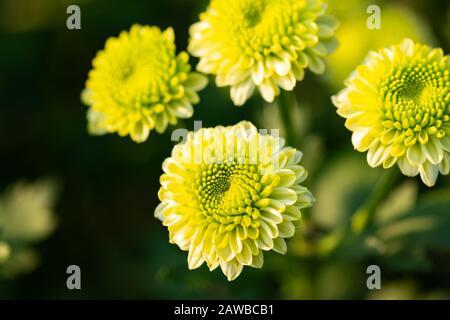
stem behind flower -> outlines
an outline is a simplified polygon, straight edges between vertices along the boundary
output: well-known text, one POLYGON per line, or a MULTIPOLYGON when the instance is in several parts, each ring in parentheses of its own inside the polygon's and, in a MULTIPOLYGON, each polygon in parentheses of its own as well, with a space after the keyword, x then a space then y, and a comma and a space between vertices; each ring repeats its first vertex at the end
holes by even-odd
POLYGON ((280 113, 284 128, 285 134, 286 145, 290 145, 295 146, 296 138, 295 128, 291 110, 292 106, 296 104, 296 96, 294 91, 286 91, 282 90, 278 98, 277 99, 277 103, 280 110, 280 113))
POLYGON ((377 182, 372 191, 369 197, 363 205, 353 214, 351 222, 351 227, 353 232, 358 234, 365 230, 371 223, 373 219, 374 214, 380 202, 384 200, 386 196, 392 188, 398 176, 398 170, 393 168, 383 173, 377 182))

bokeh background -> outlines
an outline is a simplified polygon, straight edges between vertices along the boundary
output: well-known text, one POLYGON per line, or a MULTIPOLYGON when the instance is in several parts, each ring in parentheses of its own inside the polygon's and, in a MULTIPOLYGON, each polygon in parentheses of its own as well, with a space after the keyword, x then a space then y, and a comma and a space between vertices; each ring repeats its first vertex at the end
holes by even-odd
MULTIPOLYGON (((242 275, 231 284, 218 270, 210 273, 205 266, 189 272, 186 261, 187 254, 168 242, 168 232, 152 214, 156 206, 162 162, 171 152, 170 129, 163 136, 153 133, 143 145, 115 135, 89 136, 86 130, 86 108, 79 100, 94 55, 103 47, 105 40, 136 23, 175 28, 178 51, 187 48, 189 27, 207 5, 207 0, 110 1, 99 0, 0 0, 0 258, 0 298, 111 298, 116 299, 193 298, 354 299, 385 299, 450 298, 450 178, 440 176, 435 189, 426 188, 418 179, 400 178, 376 211, 374 223, 363 234, 355 234, 345 229, 350 215, 365 201, 384 172, 368 167, 364 155, 353 151, 349 133, 329 100, 342 86, 342 81, 363 58, 369 50, 397 43, 405 36, 442 48, 450 53, 450 10, 448 0, 399 0, 395 1, 331 0, 330 9, 342 22, 337 36, 341 47, 330 58, 326 74, 320 77, 308 72, 305 80, 296 86, 298 102, 291 110, 296 132, 293 143, 304 152, 303 164, 311 174, 306 183, 317 199, 315 207, 304 212, 304 221, 288 244, 288 253, 285 257, 273 252, 265 255, 264 269, 245 268, 242 275), (366 266, 378 264, 382 272, 382 290, 369 291, 366 286, 366 266), (369 4, 378 4, 382 10, 382 30, 366 29, 366 9, 369 4), (74 263, 82 269, 82 291, 66 289, 66 268, 74 263), (81 8, 82 30, 66 29, 66 7, 77 3, 81 8)), ((261 127, 282 129, 276 105, 265 105, 260 97, 254 97, 242 108, 233 107, 226 89, 218 89, 212 81, 200 94, 201 103, 196 107, 194 117, 182 125, 193 129, 193 120, 203 120, 203 126, 230 125, 246 118, 261 127)))

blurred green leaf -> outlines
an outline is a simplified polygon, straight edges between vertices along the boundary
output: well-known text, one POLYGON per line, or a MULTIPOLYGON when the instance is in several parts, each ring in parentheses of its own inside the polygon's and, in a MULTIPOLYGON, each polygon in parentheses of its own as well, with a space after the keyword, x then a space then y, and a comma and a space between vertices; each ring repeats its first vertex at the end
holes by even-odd
POLYGON ((351 215, 364 201, 369 194, 378 177, 380 171, 370 168, 366 163, 364 157, 355 153, 353 154, 345 154, 336 158, 327 161, 327 166, 323 171, 314 187, 313 192, 317 200, 313 208, 312 218, 319 225, 328 229, 333 229, 347 222, 351 215))
POLYGON ((405 214, 414 207, 417 199, 418 190, 417 183, 411 180, 408 180, 403 183, 393 191, 391 193, 387 199, 378 207, 374 217, 374 221, 378 224, 382 224, 399 217, 400 215, 405 214))
POLYGON ((407 245, 417 247, 450 248, 450 190, 437 190, 425 195, 420 198, 417 206, 413 208, 401 215, 391 220, 381 224, 376 233, 380 238, 387 243, 392 243, 401 241, 407 245))

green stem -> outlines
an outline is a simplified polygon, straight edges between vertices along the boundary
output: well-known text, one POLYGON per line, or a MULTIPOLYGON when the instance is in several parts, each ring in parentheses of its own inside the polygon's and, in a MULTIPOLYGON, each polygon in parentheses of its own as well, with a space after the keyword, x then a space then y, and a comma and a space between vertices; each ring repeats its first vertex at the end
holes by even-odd
POLYGON ((292 113, 291 108, 296 102, 296 96, 294 91, 286 91, 282 90, 278 98, 277 99, 277 103, 279 108, 282 121, 284 126, 286 145, 293 145, 295 142, 296 133, 295 132, 292 113))
POLYGON ((398 175, 398 169, 393 168, 384 172, 377 182, 369 197, 363 205, 354 213, 352 217, 351 224, 352 230, 356 233, 360 233, 364 231, 371 223, 373 219, 374 214, 380 202, 384 200, 387 195, 390 191, 395 182, 398 175))

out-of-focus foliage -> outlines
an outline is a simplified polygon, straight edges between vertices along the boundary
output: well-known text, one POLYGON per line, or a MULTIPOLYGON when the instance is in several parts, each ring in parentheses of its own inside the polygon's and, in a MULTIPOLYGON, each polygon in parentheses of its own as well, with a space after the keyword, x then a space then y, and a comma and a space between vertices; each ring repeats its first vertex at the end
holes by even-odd
MULTIPOLYGON (((186 266, 186 254, 168 243, 168 232, 152 214, 159 201, 157 197, 162 161, 169 156, 173 146, 169 130, 161 135, 151 135, 145 143, 139 145, 115 135, 92 137, 86 131, 85 109, 80 102, 80 97, 92 59, 108 38, 128 29, 136 23, 175 28, 177 51, 186 50, 190 26, 206 8, 208 0, 109 1, 105 0, 61 1, 31 0, 0 0, 0 29, 2 58, 0 62, 0 150, 3 171, 0 176, 0 190, 4 190, 19 178, 35 179, 44 174, 56 175, 64 187, 58 199, 58 226, 51 237, 47 237, 52 228, 35 226, 19 230, 24 237, 43 241, 19 246, 0 235, 0 269, 19 270, 24 266, 36 267, 33 272, 11 279, 0 277, 0 298, 235 298, 343 299, 348 298, 376 299, 449 298, 450 288, 450 176, 442 176, 433 189, 425 188, 418 180, 398 176, 392 191, 384 198, 367 228, 357 235, 350 228, 350 215, 366 202, 385 170, 370 169, 364 156, 353 150, 350 135, 329 99, 344 85, 338 81, 347 76, 373 47, 392 45, 405 36, 440 47, 448 54, 450 49, 449 4, 447 0, 409 0, 369 1, 381 7, 381 30, 370 31, 366 27, 368 1, 332 0, 331 7, 342 20, 337 37, 341 44, 338 52, 331 57, 325 76, 316 76, 309 72, 295 90, 298 103, 292 104, 289 114, 294 130, 293 145, 304 153, 302 163, 309 173, 307 184, 317 201, 314 207, 303 212, 303 222, 289 241, 287 255, 266 254, 263 269, 248 268, 231 284, 218 272, 209 272, 205 266, 190 272, 186 266), (81 9, 82 29, 70 31, 65 27, 66 6, 77 3, 81 9), (83 291, 66 290, 66 267, 72 264, 80 265, 83 291), (372 264, 380 265, 382 275, 382 290, 371 291, 366 288, 366 267, 372 264)), ((230 102, 228 89, 219 89, 211 82, 200 94, 201 101, 194 109, 193 120, 202 120, 204 127, 234 124, 242 120, 251 120, 260 128, 280 128, 283 136, 282 116, 276 105, 266 105, 258 95, 249 99, 244 108, 236 108, 230 102)), ((192 131, 194 122, 188 120, 179 125, 192 131)), ((26 205, 28 201, 17 201, 19 207, 26 205)), ((194 67, 198 61, 191 58, 190 62, 194 67)))
POLYGON ((10 248, 8 244, 6 242, 2 241, 0 243, 0 265, 1 265, 9 259, 10 255, 10 248))
POLYGON ((30 271, 37 265, 38 254, 29 246, 47 237, 56 228, 56 218, 53 212, 53 208, 55 204, 56 188, 55 182, 51 180, 40 180, 32 183, 18 182, 6 190, 0 198, 0 240, 0 261, 3 262, 0 269, 0 276, 12 277, 23 272, 30 271))
POLYGON ((317 197, 316 203, 312 210, 312 219, 316 222, 318 226, 331 230, 339 226, 340 223, 349 219, 351 214, 356 210, 361 203, 369 194, 380 172, 379 170, 368 170, 368 166, 364 162, 364 158, 354 154, 345 154, 331 161, 328 165, 322 172, 315 185, 315 193, 317 197))
POLYGON ((447 12, 446 25, 447 26, 446 29, 447 41, 450 42, 450 8, 447 12))
POLYGON ((410 279, 406 279, 388 283, 384 285, 384 289, 382 290, 372 292, 369 296, 370 299, 377 300, 415 300, 419 299, 430 300, 446 300, 450 299, 450 295, 448 292, 437 290, 425 290, 418 285, 414 280, 410 279))

